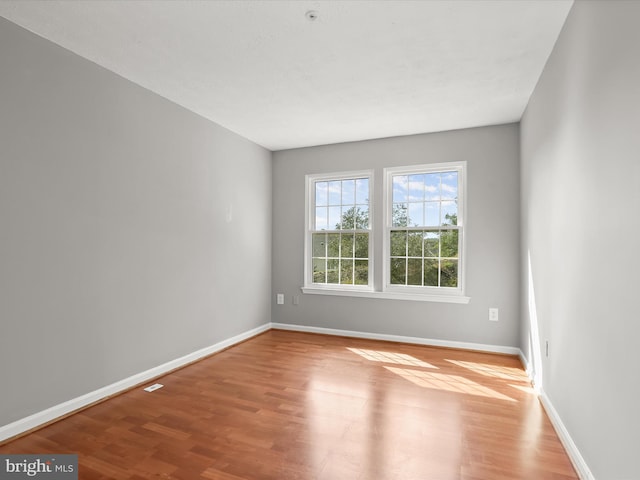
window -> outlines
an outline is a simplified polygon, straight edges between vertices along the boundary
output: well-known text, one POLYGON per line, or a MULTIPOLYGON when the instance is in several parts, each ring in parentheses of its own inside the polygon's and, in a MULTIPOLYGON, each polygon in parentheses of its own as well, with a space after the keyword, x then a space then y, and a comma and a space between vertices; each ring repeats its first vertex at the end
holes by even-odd
POLYGON ((377 223, 373 214, 373 198, 374 176, 372 171, 348 172, 307 176, 304 293, 464 303, 468 303, 470 299, 464 296, 464 221, 465 161, 404 167, 385 168, 379 186, 382 190, 382 202, 377 223), (373 250, 373 238, 382 239, 382 248, 373 250))
POLYGON ((329 175, 321 175, 307 176, 307 223, 305 273, 305 285, 319 288, 371 289, 371 267, 370 263, 371 241, 371 171, 329 175))
POLYGON ((461 294, 463 283, 462 267, 463 223, 463 200, 464 163, 449 163, 416 166, 408 168, 385 168, 386 206, 384 243, 385 273, 384 283, 386 291, 407 292, 426 294, 461 294))

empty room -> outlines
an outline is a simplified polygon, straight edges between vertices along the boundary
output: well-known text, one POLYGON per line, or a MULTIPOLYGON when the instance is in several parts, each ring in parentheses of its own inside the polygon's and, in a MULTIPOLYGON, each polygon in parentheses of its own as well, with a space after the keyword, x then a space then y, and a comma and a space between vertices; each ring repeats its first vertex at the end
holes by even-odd
POLYGON ((636 352, 640 321, 633 299, 638 293, 640 200, 640 1, 630 0, 315 0, 128 0, 0 1, 0 479, 39 478, 65 479, 376 480, 639 480, 640 380, 636 352))

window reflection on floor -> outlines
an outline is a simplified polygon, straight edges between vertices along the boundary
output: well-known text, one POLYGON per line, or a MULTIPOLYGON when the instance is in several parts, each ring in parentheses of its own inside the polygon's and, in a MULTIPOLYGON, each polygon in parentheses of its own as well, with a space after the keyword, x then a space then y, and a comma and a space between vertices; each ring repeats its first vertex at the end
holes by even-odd
POLYGON ((347 348, 348 350, 361 356, 366 359, 371 361, 388 363, 419 367, 430 368, 436 369, 438 368, 426 362, 417 359, 411 355, 391 352, 371 350, 352 348, 347 348))
POLYGON ((516 400, 461 376, 440 373, 384 366, 385 369, 402 377, 417 385, 422 387, 447 391, 488 397, 515 402, 516 400))
POLYGON ((460 366, 482 375, 495 378, 510 380, 522 381, 526 379, 522 370, 514 367, 500 366, 471 362, 446 359, 446 361, 458 366, 460 366))

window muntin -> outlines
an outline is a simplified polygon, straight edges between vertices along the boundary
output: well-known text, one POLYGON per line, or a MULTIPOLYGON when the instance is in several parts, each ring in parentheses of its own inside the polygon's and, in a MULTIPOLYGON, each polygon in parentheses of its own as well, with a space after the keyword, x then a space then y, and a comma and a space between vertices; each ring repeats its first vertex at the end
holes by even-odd
POLYGON ((392 218, 393 226, 406 227, 415 227, 426 226, 430 227, 453 224, 458 215, 458 171, 444 171, 419 174, 404 175, 406 174, 392 175, 392 218))
POLYGON ((446 287, 457 288, 459 281, 459 267, 458 263, 459 239, 458 231, 450 229, 444 230, 420 230, 406 229, 398 230, 394 229, 390 231, 391 250, 390 255, 390 277, 389 284, 394 285, 400 285, 434 287, 446 287))
POLYGON ((323 176, 307 176, 310 222, 307 238, 308 250, 306 265, 306 284, 315 287, 348 288, 368 288, 371 284, 371 263, 370 259, 371 245, 370 229, 371 225, 371 180, 372 176, 370 172, 357 172, 337 175, 323 176))
POLYGON ((407 168, 391 168, 385 170, 387 181, 387 216, 385 234, 385 291, 405 291, 429 293, 462 293, 462 223, 463 205, 462 201, 464 162, 452 164, 425 165, 407 168))
POLYGON ((315 209, 314 230, 350 230, 357 229, 366 230, 369 226, 369 177, 363 178, 349 178, 341 180, 323 181, 315 181, 313 186, 315 198, 315 209))

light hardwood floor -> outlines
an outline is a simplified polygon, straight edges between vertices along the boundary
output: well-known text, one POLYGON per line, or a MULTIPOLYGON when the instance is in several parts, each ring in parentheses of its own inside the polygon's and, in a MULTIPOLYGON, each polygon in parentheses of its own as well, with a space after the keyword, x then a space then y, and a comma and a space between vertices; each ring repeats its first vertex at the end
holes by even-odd
POLYGON ((164 387, 150 394, 137 388, 0 447, 0 453, 79 453, 80 479, 175 479, 268 480, 304 479, 333 480, 427 480, 578 479, 547 417, 533 392, 517 357, 312 334, 272 330, 158 380, 164 387))

